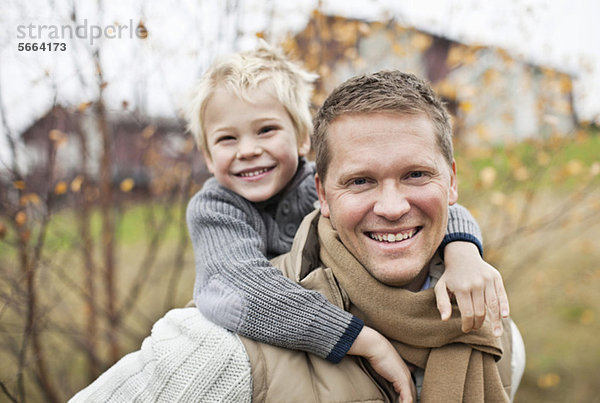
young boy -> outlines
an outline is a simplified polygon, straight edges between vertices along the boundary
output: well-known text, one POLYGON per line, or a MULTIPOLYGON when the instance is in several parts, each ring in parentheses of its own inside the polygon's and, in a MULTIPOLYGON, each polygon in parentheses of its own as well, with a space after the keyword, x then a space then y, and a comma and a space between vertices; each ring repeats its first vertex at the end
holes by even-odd
MULTIPOLYGON (((383 361, 397 355, 394 349, 385 353, 375 348, 384 337, 364 326, 361 320, 330 303, 319 293, 307 290, 287 279, 267 259, 289 251, 295 233, 303 217, 315 208, 317 197, 314 180, 315 168, 305 157, 310 150, 311 118, 309 109, 312 84, 316 78, 264 43, 253 51, 235 54, 213 65, 200 81, 188 113, 191 131, 204 156, 209 171, 214 175, 188 203, 187 218, 196 260, 195 304, 206 317, 221 326, 243 336, 278 346, 310 352, 335 363, 348 354, 365 355, 381 375, 394 383, 395 371, 392 363, 385 370, 383 361)), ((502 316, 508 316, 508 304, 500 277, 495 269, 481 260, 477 248, 481 251, 479 228, 467 209, 451 206, 447 235, 444 241, 447 272, 443 276, 443 292, 436 293, 443 320, 450 316, 450 305, 446 287, 456 294, 463 317, 463 330, 481 327, 484 304, 495 299, 503 309, 502 316), (460 291, 453 284, 467 284, 460 291), (478 282, 485 286, 474 286, 478 282)))

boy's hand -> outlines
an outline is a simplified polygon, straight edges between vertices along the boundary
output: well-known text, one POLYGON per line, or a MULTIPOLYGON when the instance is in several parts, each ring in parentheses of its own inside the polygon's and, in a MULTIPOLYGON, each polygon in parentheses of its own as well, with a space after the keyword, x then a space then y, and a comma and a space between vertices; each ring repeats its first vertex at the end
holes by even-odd
POLYGON ((410 371, 404 361, 389 341, 374 329, 364 326, 348 352, 348 354, 362 356, 367 359, 369 363, 376 372, 392 384, 396 392, 400 395, 399 401, 405 403, 416 401, 416 388, 412 379, 410 371))
POLYGON ((509 316, 509 305, 508 300, 501 276, 497 270, 482 259, 479 254, 477 247, 473 244, 468 242, 451 242, 444 248, 445 271, 436 285, 434 290, 442 320, 449 320, 452 310, 450 300, 450 293, 455 296, 462 317, 462 331, 466 333, 480 328, 484 321, 486 313, 486 304, 490 312, 493 331, 496 336, 501 336, 503 331, 501 319, 509 316))

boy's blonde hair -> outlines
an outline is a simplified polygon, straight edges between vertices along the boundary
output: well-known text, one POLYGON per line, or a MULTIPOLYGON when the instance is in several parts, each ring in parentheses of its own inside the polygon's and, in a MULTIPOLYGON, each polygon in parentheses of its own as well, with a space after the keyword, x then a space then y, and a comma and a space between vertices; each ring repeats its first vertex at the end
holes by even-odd
POLYGON ((307 71, 289 59, 280 51, 261 40, 256 48, 250 51, 231 54, 215 62, 203 76, 197 85, 192 95, 192 99, 186 113, 188 128, 194 136, 197 146, 209 155, 205 131, 203 125, 205 109, 208 102, 217 87, 222 86, 234 93, 242 99, 250 101, 247 91, 255 89, 261 84, 266 83, 270 84, 274 96, 286 110, 290 117, 295 129, 298 144, 301 144, 311 136, 312 130, 312 120, 309 106, 314 82, 318 76, 307 71))

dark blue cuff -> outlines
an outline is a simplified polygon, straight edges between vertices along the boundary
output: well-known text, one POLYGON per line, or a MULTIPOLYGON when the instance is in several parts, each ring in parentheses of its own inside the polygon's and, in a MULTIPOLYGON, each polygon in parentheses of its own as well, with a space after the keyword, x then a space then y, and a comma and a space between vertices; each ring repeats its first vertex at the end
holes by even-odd
POLYGON ((444 238, 440 247, 442 254, 446 245, 450 243, 455 241, 459 241, 470 242, 476 245, 482 258, 483 258, 483 247, 478 238, 468 233, 463 233, 459 232, 457 233, 447 234, 444 238))
POLYGON ((329 361, 333 363, 337 363, 341 361, 344 356, 345 356, 357 337, 364 325, 364 322, 360 319, 354 316, 353 316, 347 328, 328 356, 325 358, 329 361))

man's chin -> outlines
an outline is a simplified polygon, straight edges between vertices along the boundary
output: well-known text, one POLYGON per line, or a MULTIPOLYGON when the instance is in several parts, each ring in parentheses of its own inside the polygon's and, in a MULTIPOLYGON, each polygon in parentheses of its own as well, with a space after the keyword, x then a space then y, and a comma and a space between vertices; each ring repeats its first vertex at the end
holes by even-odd
POLYGON ((422 267, 413 265, 408 262, 398 262, 384 264, 375 264, 373 269, 368 270, 372 276, 376 278, 379 282, 392 287, 406 287, 418 277, 419 271, 414 270, 414 267, 422 267))

